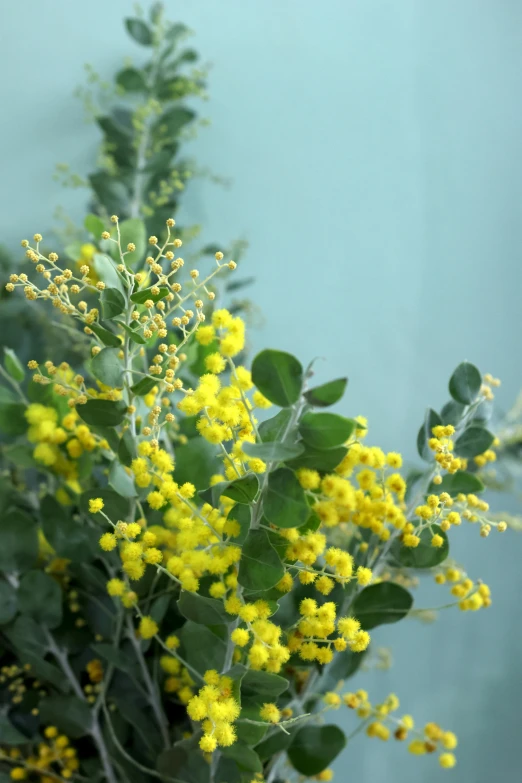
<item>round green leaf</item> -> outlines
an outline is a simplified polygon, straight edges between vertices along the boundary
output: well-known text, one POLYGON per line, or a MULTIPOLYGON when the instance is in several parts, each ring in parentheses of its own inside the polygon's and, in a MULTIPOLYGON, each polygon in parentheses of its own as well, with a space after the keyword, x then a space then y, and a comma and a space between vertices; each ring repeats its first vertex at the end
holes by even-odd
POLYGON ((106 347, 93 357, 91 361, 91 369, 94 376, 103 384, 112 388, 122 388, 124 383, 123 376, 123 366, 118 356, 121 349, 106 347))
POLYGON ((437 412, 432 409, 427 409, 424 421, 419 431, 417 438, 417 449, 421 458, 427 461, 432 461, 433 457, 433 453, 428 446, 428 442, 433 436, 432 428, 439 425, 442 423, 441 418, 437 412))
POLYGON ((185 618, 199 624, 211 626, 226 624, 232 621, 232 617, 226 611, 222 601, 182 590, 177 605, 180 612, 185 618))
MULTIPOLYGON (((273 417, 260 423, 258 427, 260 437, 263 443, 275 441, 289 440, 288 436, 292 434, 289 429, 290 424, 292 417, 292 411, 289 409, 283 409, 273 417)), ((293 432, 297 431, 296 425, 293 432)))
POLYGON ((36 560, 38 555, 38 536, 36 526, 31 518, 17 508, 2 515, 0 523, 0 571, 8 573, 29 570, 36 560))
POLYGON ((0 581, 0 626, 8 623, 15 617, 17 610, 17 595, 15 590, 8 582, 0 581))
POLYGON ((408 568, 414 568, 419 569, 428 568, 432 568, 444 562, 447 558, 449 554, 449 543, 446 533, 442 531, 439 525, 433 524, 430 529, 426 528, 420 534, 420 542, 418 546, 414 548, 404 546, 400 541, 396 541, 392 549, 392 553, 401 565, 408 568), (433 547, 431 544, 432 537, 436 534, 441 536, 444 542, 441 547, 433 547))
POLYGON ((445 404, 441 410, 440 416, 442 424, 446 425, 450 424, 454 426, 457 426, 461 419, 465 410, 466 406, 453 400, 450 400, 445 404))
POLYGON ((462 404, 467 405, 471 404, 477 397, 480 391, 482 380, 479 370, 472 364, 468 362, 462 362, 456 369, 450 379, 449 384, 449 391, 453 399, 462 404))
POLYGON ((18 590, 18 603, 20 612, 43 624, 51 628, 55 628, 60 625, 62 618, 62 592, 57 581, 43 571, 34 570, 27 573, 22 577, 18 590))
POLYGON ((315 726, 311 725, 305 725, 299 730, 287 751, 290 760, 294 768, 300 773, 308 777, 317 775, 331 764, 346 745, 346 738, 341 729, 334 725, 315 726))
POLYGON ((135 68, 130 67, 121 70, 116 77, 116 81, 118 85, 128 92, 139 92, 147 90, 147 86, 143 74, 135 68))
POLYGON ((90 213, 85 217, 84 224, 85 229, 90 233, 91 233, 96 240, 99 240, 101 236, 105 229, 105 224, 103 220, 97 215, 90 213))
POLYGON ((111 465, 109 472, 109 484, 120 496, 131 498, 137 495, 136 489, 133 476, 127 469, 116 460, 114 460, 111 465))
POLYGON ((121 347, 122 344, 120 339, 117 335, 98 324, 93 323, 88 326, 98 337, 104 345, 115 347, 121 347))
POLYGON ((483 453, 490 448, 494 439, 494 435, 484 428, 479 426, 470 426, 459 436, 455 442, 455 453, 462 457, 470 459, 483 453))
POLYGON ((343 397, 348 382, 348 378, 340 378, 306 391, 304 396, 310 404, 316 407, 327 407, 336 403, 343 397))
POLYGON ((255 529, 250 531, 243 545, 241 557, 239 565, 238 582, 245 588, 252 591, 263 591, 268 590, 276 585, 284 575, 284 567, 265 530, 261 529, 255 529))
POLYGON ((23 366, 13 350, 4 346, 4 365, 7 372, 16 382, 22 382, 25 376, 25 371, 23 366))
POLYGON ((85 562, 92 559, 99 554, 98 541, 99 535, 95 529, 72 517, 69 510, 60 504, 51 495, 47 495, 42 499, 40 507, 43 532, 47 540, 59 556, 77 562, 85 562))
POLYGON ((143 304, 147 301, 150 300, 156 303, 158 302, 167 296, 170 290, 165 286, 159 287, 159 293, 152 293, 151 288, 140 290, 132 294, 130 298, 132 302, 139 304, 143 304))
POLYGON ((299 443, 291 444, 275 441, 264 443, 249 443, 245 442, 242 447, 243 451, 250 457, 255 457, 267 462, 279 462, 288 460, 299 456, 304 450, 303 445, 299 443))
POLYGON ((354 431, 356 427, 356 422, 352 420, 333 413, 314 413, 310 412, 303 416, 299 425, 299 431, 304 441, 313 448, 320 449, 329 449, 342 445, 347 441, 354 431))
POLYGON ((353 604, 353 614, 361 623, 362 628, 369 630, 379 625, 398 622, 407 615, 413 603, 413 599, 410 593, 399 585, 392 582, 383 582, 364 588, 356 598, 353 604))
POLYGON ((39 706, 39 712, 41 723, 55 725, 70 737, 78 738, 90 732, 92 724, 92 713, 87 702, 73 695, 53 695, 44 699, 39 706))
POLYGON ((271 524, 281 528, 289 528, 300 527, 305 524, 310 514, 310 508, 307 502, 305 493, 294 473, 286 468, 280 468, 269 475, 267 489, 263 505, 263 514, 271 524))
POLYGON ((298 457, 290 462, 289 465, 294 471, 300 468, 307 468, 314 469, 322 473, 330 473, 341 463, 348 450, 345 446, 340 446, 329 449, 317 449, 307 445, 304 452, 298 457))
POLYGON ((89 425, 112 426, 116 426, 122 422, 127 410, 126 404, 122 401, 115 402, 110 400, 100 399, 90 399, 85 404, 77 406, 77 410, 81 418, 89 425))
POLYGON ((148 394, 158 383, 158 379, 154 378, 144 377, 134 384, 131 388, 132 393, 137 396, 144 396, 148 394))
POLYGON ((303 382, 303 369, 299 361, 290 353, 267 349, 258 354, 254 359, 252 365, 252 380, 262 394, 275 404, 283 408, 292 406, 299 398, 303 382))
POLYGON ((125 18, 125 23, 127 30, 133 39, 140 44, 146 46, 151 46, 153 42, 153 37, 152 32, 148 25, 140 19, 136 18, 125 18))
POLYGON ((116 288, 105 288, 101 293, 100 299, 102 310, 102 317, 109 320, 118 316, 125 310, 126 304, 123 294, 116 288))
POLYGON ((468 494, 480 492, 484 490, 484 484, 478 476, 464 471, 458 471, 453 474, 448 474, 444 476, 441 484, 436 485, 432 483, 428 491, 437 493, 446 492, 452 497, 460 493, 468 494))

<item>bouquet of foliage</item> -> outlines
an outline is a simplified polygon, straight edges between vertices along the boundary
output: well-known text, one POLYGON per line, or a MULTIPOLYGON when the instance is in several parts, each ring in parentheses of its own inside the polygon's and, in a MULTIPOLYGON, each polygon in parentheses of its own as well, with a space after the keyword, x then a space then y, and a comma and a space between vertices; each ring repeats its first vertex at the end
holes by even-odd
POLYGON ((451 399, 439 413, 430 409, 418 434, 418 451, 426 466, 404 478, 400 454, 369 445, 365 418, 347 418, 329 410, 345 393, 346 377, 314 387, 313 369, 286 352, 265 349, 245 367, 245 324, 239 316, 216 305, 216 279, 233 274, 237 265, 217 251, 213 270, 207 274, 185 264, 173 218, 148 238, 149 256, 123 235, 117 215, 100 228, 108 254, 100 254, 95 279, 87 263, 78 270, 60 266, 56 252, 41 253, 42 235, 21 243, 37 274, 12 274, 6 291, 21 289, 29 301, 43 299, 82 329, 91 348, 84 366, 29 360, 30 375, 11 350, 4 356, 0 427, 8 439, 2 450, 0 545, 0 628, 3 645, 0 684, 0 772, 14 780, 203 783, 270 783, 307 778, 331 780, 330 765, 348 741, 329 711, 351 709, 355 733, 364 729, 368 737, 403 742, 413 755, 434 754, 445 769, 455 765, 456 734, 434 722, 418 727, 393 693, 376 703, 365 690, 346 688, 371 646, 372 628, 416 615, 412 593, 419 571, 430 572, 460 610, 478 611, 491 605, 490 588, 449 557, 451 528, 469 521, 484 536, 507 525, 489 518, 475 459, 493 460, 496 440, 487 427, 495 381, 467 362, 458 366, 448 383, 451 399))

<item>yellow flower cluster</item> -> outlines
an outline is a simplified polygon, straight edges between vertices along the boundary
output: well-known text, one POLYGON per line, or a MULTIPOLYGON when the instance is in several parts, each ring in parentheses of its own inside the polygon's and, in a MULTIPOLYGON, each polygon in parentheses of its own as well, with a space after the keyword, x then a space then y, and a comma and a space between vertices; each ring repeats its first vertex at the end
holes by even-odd
POLYGON ((245 603, 239 593, 235 592, 225 600, 225 607, 228 613, 238 616, 242 620, 246 627, 239 627, 234 630, 231 636, 233 642, 239 648, 245 648, 250 644, 247 655, 249 666, 255 670, 265 670, 277 674, 290 657, 290 651, 288 647, 281 643, 282 628, 269 620, 272 610, 268 602, 259 600, 254 603, 245 603))
POLYGON ((71 745, 68 736, 60 735, 56 726, 48 726, 43 733, 47 741, 41 742, 37 745, 32 753, 26 757, 22 756, 22 751, 18 748, 12 748, 7 756, 0 749, 0 760, 8 759, 17 764, 11 769, 10 776, 12 780, 26 780, 34 774, 38 774, 40 783, 54 783, 58 779, 72 779, 79 768, 76 748, 71 745))
POLYGON ((323 665, 333 661, 334 651, 342 652, 349 647, 352 652, 362 652, 367 648, 370 642, 370 636, 367 631, 362 630, 359 621, 351 617, 336 619, 336 606, 334 602, 327 602, 319 606, 313 598, 306 598, 301 601, 299 608, 301 619, 298 623, 295 631, 290 633, 288 644, 291 652, 297 652, 304 661, 317 661, 323 665), (329 638, 337 631, 338 635, 334 638, 329 638))
POLYGON ((462 569, 452 565, 448 567, 441 567, 435 574, 435 580, 437 584, 451 584, 450 593, 457 598, 459 608, 464 611, 474 611, 491 606, 491 594, 489 586, 481 581, 475 582, 467 576, 462 569))
POLYGON ((97 448, 108 448, 108 443, 92 433, 86 424, 78 423, 78 415, 75 410, 71 410, 65 415, 60 417, 58 411, 53 407, 43 405, 39 403, 30 403, 25 412, 25 416, 29 425, 27 436, 29 441, 34 444, 33 456, 35 460, 64 478, 66 485, 75 492, 82 491, 78 482, 78 468, 77 461, 84 452, 90 452, 97 448))
POLYGON ((387 741, 392 735, 396 740, 405 741, 410 735, 414 736, 408 747, 409 752, 415 755, 431 754, 439 750, 443 751, 439 757, 439 763, 444 768, 451 768, 457 763, 454 754, 450 752, 457 747, 457 738, 453 732, 443 730, 435 723, 427 723, 422 730, 416 730, 413 718, 409 715, 404 715, 400 718, 395 717, 392 713, 396 712, 400 705, 399 700, 395 694, 390 694, 382 704, 372 705, 365 690, 360 690, 354 693, 346 693, 341 696, 335 692, 325 694, 324 701, 328 708, 337 708, 343 704, 357 712, 358 717, 365 722, 367 736, 387 741))
POLYGON ((207 670, 204 675, 205 684, 193 698, 188 702, 187 713, 192 720, 202 722, 203 735, 200 740, 200 748, 205 752, 212 753, 218 746, 225 747, 232 745, 236 739, 236 732, 233 724, 240 714, 240 705, 233 697, 232 693, 233 683, 229 677, 221 675, 216 670, 207 670))

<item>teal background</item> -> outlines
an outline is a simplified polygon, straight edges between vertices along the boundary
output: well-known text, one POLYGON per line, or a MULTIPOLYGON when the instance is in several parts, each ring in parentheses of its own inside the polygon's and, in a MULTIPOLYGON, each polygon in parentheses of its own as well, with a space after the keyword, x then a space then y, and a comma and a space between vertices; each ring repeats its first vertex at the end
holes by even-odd
MULTIPOLYGON (((253 350, 269 345, 293 351, 305 362, 317 355, 319 377, 351 376, 344 412, 369 416, 371 441, 415 459, 414 438, 426 405, 438 406, 446 400, 446 381, 455 365, 465 357, 504 379, 498 402, 507 407, 522 384, 520 341, 522 325, 520 227, 522 200, 521 112, 522 4, 517 0, 324 0, 202 0, 166 3, 170 17, 182 20, 195 30, 194 44, 213 65, 207 111, 213 125, 192 145, 199 162, 233 179, 227 191, 206 182, 194 183, 186 197, 184 218, 204 224, 208 239, 244 236, 251 243, 243 268, 257 280, 250 292, 265 320, 250 336, 253 350)), ((393 689, 420 724, 432 719, 460 734, 459 766, 451 772, 440 771, 435 758, 412 758, 404 747, 359 736, 336 764, 337 779, 403 783, 432 782, 443 776, 466 783, 488 783, 494 778, 519 779, 522 769, 518 744, 522 685, 521 587, 522 536, 512 533, 481 540, 476 529, 457 531, 453 552, 464 559, 469 571, 492 585, 494 608, 477 614, 446 613, 431 627, 411 621, 375 634, 376 642, 391 645, 396 663, 391 671, 358 676, 353 685, 367 688, 376 701, 393 689)), ((21 237, 50 227, 55 206, 63 204, 75 219, 83 215, 85 192, 65 192, 51 179, 55 163, 64 160, 83 173, 92 162, 99 138, 95 127, 83 123, 81 106, 71 98, 87 60, 108 78, 129 54, 139 60, 144 52, 128 41, 120 21, 134 6, 126 1, 19 0, 3 4, 0 55, 4 120, 0 127, 2 186, 2 241, 14 249, 21 237)), ((427 588, 419 605, 433 606, 447 601, 446 588, 427 588)), ((345 711, 337 716, 349 731, 357 724, 345 711)))

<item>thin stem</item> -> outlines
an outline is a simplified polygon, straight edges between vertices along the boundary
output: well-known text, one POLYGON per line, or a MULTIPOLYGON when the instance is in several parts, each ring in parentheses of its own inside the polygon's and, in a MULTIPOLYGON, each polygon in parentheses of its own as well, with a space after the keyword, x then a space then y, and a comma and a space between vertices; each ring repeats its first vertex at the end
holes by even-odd
POLYGON ((29 401, 22 390, 19 384, 9 375, 0 363, 0 373, 5 379, 14 389, 20 397, 25 405, 29 405, 29 401))
MULTIPOLYGON (((117 781, 104 740, 97 715, 93 710, 92 717, 93 719, 90 731, 91 736, 96 746, 104 772, 107 783, 117 783, 117 781)), ((46 628, 46 633, 49 649, 56 659, 74 691, 77 697, 83 701, 87 701, 85 695, 69 663, 67 655, 65 651, 59 648, 50 632, 46 628)))
POLYGON ((168 723, 162 709, 161 702, 156 686, 152 680, 145 660, 141 648, 140 643, 136 637, 131 618, 127 616, 127 627, 128 635, 137 657, 149 697, 149 701, 160 729, 165 748, 170 747, 170 740, 168 730, 168 723))

